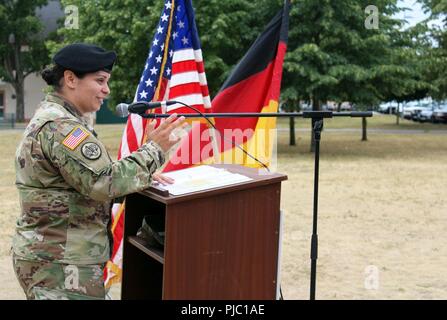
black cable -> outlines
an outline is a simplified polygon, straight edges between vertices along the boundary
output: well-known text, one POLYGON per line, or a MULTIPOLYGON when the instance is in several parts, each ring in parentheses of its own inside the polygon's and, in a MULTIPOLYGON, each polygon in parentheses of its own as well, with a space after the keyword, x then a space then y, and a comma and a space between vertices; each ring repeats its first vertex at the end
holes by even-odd
POLYGON ((265 164, 259 160, 255 157, 248 153, 248 152, 238 145, 236 145, 233 141, 226 138, 225 137, 205 115, 199 110, 194 107, 191 106, 179 101, 174 101, 172 102, 178 103, 187 107, 195 111, 205 118, 212 127, 221 134, 222 138, 226 141, 231 143, 233 146, 238 148, 241 150, 248 156, 259 163, 260 164, 269 172, 271 172, 270 171, 266 164, 265 164))

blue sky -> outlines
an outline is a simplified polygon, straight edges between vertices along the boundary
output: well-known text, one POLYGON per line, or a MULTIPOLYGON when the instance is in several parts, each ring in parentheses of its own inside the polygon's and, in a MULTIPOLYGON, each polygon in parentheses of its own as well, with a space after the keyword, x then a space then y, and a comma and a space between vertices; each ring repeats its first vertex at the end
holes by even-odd
MULTIPOLYGON (((410 10, 404 12, 397 15, 398 18, 402 18, 408 21, 408 25, 406 26, 414 26, 414 25, 428 17, 428 14, 424 14, 421 4, 419 3, 415 0, 400 0, 399 2, 399 6, 409 8, 410 10)), ((433 23, 439 24, 437 25, 442 25, 440 21, 441 20, 437 20, 433 23)))

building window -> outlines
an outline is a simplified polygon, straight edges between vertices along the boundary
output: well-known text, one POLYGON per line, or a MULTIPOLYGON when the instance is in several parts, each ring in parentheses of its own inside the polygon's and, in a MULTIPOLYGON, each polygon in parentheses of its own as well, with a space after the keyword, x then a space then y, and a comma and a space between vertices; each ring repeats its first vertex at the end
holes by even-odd
POLYGON ((0 118, 3 118, 4 116, 5 105, 5 101, 4 100, 5 96, 3 91, 0 91, 0 118))

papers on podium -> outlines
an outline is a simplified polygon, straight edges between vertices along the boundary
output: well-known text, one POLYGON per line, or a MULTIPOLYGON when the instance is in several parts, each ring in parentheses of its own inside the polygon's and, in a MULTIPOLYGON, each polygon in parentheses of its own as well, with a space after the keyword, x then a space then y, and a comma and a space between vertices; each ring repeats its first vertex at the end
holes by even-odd
POLYGON ((175 180, 174 184, 168 185, 156 184, 157 189, 168 190, 171 195, 180 195, 225 186, 253 180, 250 178, 240 174, 229 172, 228 170, 221 168, 217 168, 206 165, 199 166, 165 173, 162 174, 175 180))

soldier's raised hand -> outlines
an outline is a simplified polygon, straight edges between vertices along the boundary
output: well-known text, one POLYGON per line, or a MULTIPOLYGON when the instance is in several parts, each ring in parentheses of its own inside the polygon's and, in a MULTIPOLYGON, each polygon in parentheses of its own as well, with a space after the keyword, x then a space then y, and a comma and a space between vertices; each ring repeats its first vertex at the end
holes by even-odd
POLYGON ((185 117, 182 116, 178 118, 176 113, 175 113, 163 120, 162 120, 159 126, 155 128, 156 121, 154 120, 149 123, 148 134, 148 141, 154 141, 166 152, 181 139, 176 136, 171 134, 175 129, 184 127, 188 124, 185 121, 185 117))

